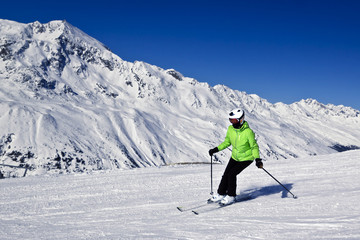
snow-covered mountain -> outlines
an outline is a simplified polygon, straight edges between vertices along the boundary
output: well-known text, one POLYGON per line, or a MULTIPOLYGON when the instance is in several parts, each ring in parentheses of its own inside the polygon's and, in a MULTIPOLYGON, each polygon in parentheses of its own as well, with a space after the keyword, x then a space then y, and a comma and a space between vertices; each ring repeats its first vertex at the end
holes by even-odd
MULTIPOLYGON (((28 164, 34 167, 28 174, 40 174, 47 171, 64 172, 81 172, 93 169, 127 168, 163 165, 188 162, 209 162, 208 149, 216 146, 223 141, 228 124, 227 112, 236 107, 244 108, 250 126, 256 133, 262 157, 266 159, 278 159, 330 153, 360 147, 360 111, 345 106, 325 105, 311 99, 303 100, 289 105, 281 103, 272 104, 256 95, 234 90, 222 85, 213 86, 185 76, 173 69, 166 70, 143 62, 126 62, 99 42, 65 21, 54 21, 44 24, 37 22, 26 24, 5 20, 0 21, 0 163, 13 165, 28 164)), ((215 157, 221 160, 228 160, 230 151, 223 151, 215 157)), ((1 171, 8 175, 17 170, 3 167, 1 171)))

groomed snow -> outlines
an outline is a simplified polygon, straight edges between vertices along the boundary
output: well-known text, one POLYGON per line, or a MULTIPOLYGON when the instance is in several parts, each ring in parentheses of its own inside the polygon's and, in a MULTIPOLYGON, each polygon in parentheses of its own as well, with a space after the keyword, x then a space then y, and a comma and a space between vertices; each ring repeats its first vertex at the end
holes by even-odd
MULTIPOLYGON (((96 172, 92 174, 33 176, 25 178, 4 179, 0 181, 0 233, 1 239, 124 239, 303 239, 360 239, 360 206, 358 202, 360 198, 360 150, 312 157, 284 160, 274 160, 265 162, 265 168, 293 192, 299 199, 295 199, 263 171, 253 164, 238 177, 238 192, 252 194, 253 199, 237 203, 221 209, 215 209, 215 205, 209 205, 199 209, 200 215, 194 215, 191 211, 181 212, 176 209, 177 206, 189 207, 201 204, 210 196, 210 165, 184 165, 127 170, 117 170, 106 172, 96 172)), ((225 166, 217 164, 214 168, 214 185, 217 186, 225 166)))

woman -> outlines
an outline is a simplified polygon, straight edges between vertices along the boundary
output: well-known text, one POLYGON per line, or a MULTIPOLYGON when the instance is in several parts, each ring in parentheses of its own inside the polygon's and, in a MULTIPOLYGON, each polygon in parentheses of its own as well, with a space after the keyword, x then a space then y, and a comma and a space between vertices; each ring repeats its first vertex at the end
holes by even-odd
POLYGON ((209 150, 210 157, 217 152, 221 151, 232 145, 232 154, 228 164, 225 170, 218 188, 217 193, 213 195, 210 199, 211 202, 220 202, 221 205, 227 205, 235 202, 236 192, 236 177, 241 172, 255 160, 257 168, 262 168, 263 164, 259 155, 259 148, 255 138, 255 134, 249 127, 248 123, 244 120, 245 114, 243 110, 239 109, 234 109, 229 114, 229 119, 232 124, 228 128, 224 142, 219 145, 219 146, 209 150))

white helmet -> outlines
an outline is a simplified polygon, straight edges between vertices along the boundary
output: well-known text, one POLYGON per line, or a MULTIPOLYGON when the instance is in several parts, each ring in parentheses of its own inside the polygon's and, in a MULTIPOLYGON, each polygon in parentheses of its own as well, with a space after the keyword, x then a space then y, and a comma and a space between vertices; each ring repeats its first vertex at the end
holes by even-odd
POLYGON ((230 112, 228 116, 230 120, 231 119, 237 119, 241 120, 239 119, 244 118, 245 114, 246 113, 242 110, 238 108, 234 109, 230 112))
POLYGON ((244 121, 245 113, 244 111, 238 108, 237 109, 233 109, 228 115, 230 121, 234 126, 234 124, 242 126, 240 125, 242 125, 244 121))

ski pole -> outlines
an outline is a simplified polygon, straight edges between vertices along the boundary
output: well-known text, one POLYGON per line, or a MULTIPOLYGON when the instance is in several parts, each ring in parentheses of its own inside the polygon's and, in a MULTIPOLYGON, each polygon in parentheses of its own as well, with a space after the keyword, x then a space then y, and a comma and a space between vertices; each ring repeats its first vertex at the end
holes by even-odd
POLYGON ((294 199, 297 199, 297 196, 296 196, 282 184, 274 177, 266 170, 262 167, 263 170, 276 181, 285 189, 292 195, 294 199))
POLYGON ((209 194, 213 195, 213 158, 211 155, 211 174, 210 172, 211 180, 211 193, 209 194))

